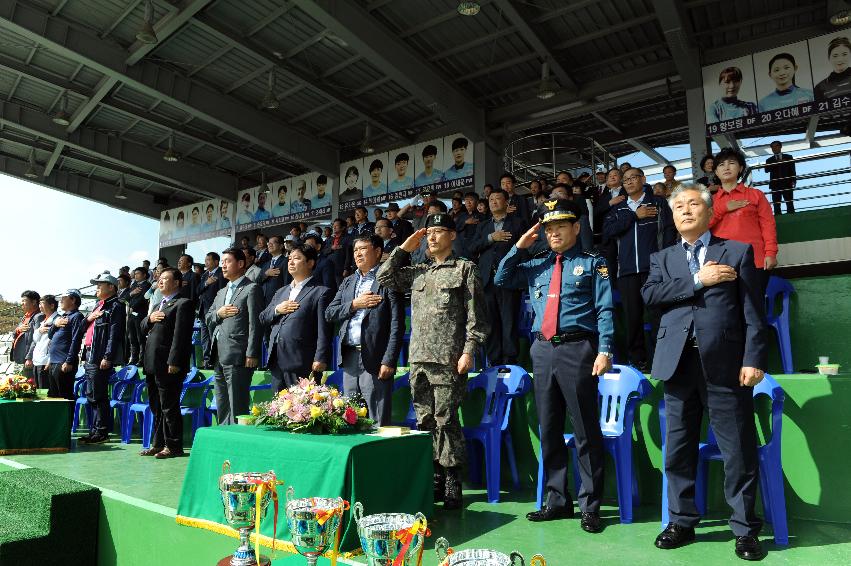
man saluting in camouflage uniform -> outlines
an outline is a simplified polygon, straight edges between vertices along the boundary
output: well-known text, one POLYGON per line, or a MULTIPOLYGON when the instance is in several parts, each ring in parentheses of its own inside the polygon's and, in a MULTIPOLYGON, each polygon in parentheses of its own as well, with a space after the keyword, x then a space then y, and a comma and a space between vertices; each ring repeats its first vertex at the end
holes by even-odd
POLYGON ((444 509, 457 509, 462 506, 461 467, 466 461, 465 442, 459 421, 458 410, 466 389, 466 374, 472 367, 474 354, 484 342, 488 332, 483 293, 477 267, 473 262, 454 256, 451 246, 456 235, 454 222, 447 213, 428 215, 425 228, 418 230, 393 252, 377 274, 378 284, 402 292, 411 292, 410 387, 419 430, 431 430, 433 441, 435 501, 444 501, 444 509), (419 248, 420 242, 425 235, 432 260, 410 267, 410 254, 419 248))

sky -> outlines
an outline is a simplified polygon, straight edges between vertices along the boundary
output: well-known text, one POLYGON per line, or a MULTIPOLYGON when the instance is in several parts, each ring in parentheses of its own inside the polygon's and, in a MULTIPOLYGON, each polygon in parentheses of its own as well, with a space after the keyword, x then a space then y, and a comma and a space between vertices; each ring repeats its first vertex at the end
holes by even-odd
POLYGON ((67 289, 87 285, 91 278, 108 268, 115 275, 121 265, 127 265, 133 268, 140 265, 143 259, 157 260, 159 221, 117 209, 0 173, 0 219, 0 239, 6 250, 19 253, 19 269, 4 269, 0 278, 0 294, 6 300, 17 301, 22 291, 32 289, 42 294, 63 292, 67 289))

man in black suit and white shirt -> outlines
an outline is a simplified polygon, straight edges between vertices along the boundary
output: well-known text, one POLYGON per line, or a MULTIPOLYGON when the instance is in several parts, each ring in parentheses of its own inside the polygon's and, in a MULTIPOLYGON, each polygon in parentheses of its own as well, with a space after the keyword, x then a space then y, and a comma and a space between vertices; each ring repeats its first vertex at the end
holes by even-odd
POLYGON ((656 539, 656 547, 670 550, 693 541, 700 516, 695 504, 695 484, 702 415, 705 409, 724 462, 726 501, 733 511, 729 524, 736 538, 735 555, 747 560, 760 560, 764 555, 758 536, 762 523, 755 513, 754 507, 758 478, 758 460, 752 388, 763 379, 767 350, 764 303, 750 245, 712 236, 707 228, 712 214, 710 192, 701 186, 676 188, 669 199, 675 224, 683 241, 652 255, 649 275, 641 291, 646 305, 662 311, 651 375, 663 381, 666 412, 665 471, 668 482, 669 524, 656 539))
MULTIPOLYGON (((356 392, 362 394, 367 403, 370 418, 382 425, 389 425, 392 411, 392 391, 397 362, 405 329, 405 314, 402 294, 379 285, 375 277, 382 254, 383 242, 378 235, 366 235, 357 238, 354 243, 354 258, 357 269, 354 274, 346 278, 325 313, 327 322, 340 324, 341 364, 344 370, 344 389, 346 396, 356 392)), ((384 218, 378 223, 389 222, 384 218)))
POLYGON ((158 280, 158 286, 163 298, 151 314, 141 321, 141 329, 147 340, 144 361, 144 369, 148 390, 149 402, 154 419, 153 436, 150 447, 140 453, 144 456, 154 456, 159 460, 183 455, 183 424, 180 406, 180 397, 184 378, 189 370, 194 320, 194 312, 191 299, 180 296, 184 288, 180 271, 175 268, 164 268, 158 280))
POLYGON ((264 307, 269 304, 277 291, 288 283, 289 279, 289 274, 287 270, 287 257, 285 253, 284 241, 281 236, 275 235, 269 239, 267 245, 269 253, 268 259, 260 265, 261 274, 256 282, 261 285, 264 297, 264 307))
POLYGON ((245 277, 246 259, 242 250, 229 249, 224 252, 221 272, 228 283, 217 294, 206 315, 206 321, 212 341, 211 353, 215 364, 215 391, 217 406, 217 419, 220 424, 236 424, 235 416, 248 414, 250 399, 250 388, 253 372, 259 365, 262 346, 262 330, 259 318, 263 305, 262 289, 245 277))
POLYGON ((287 267, 293 281, 276 292, 270 303, 260 315, 260 321, 270 331, 268 365, 272 375, 272 389, 276 392, 296 384, 300 378, 306 378, 311 375, 321 374, 329 365, 331 330, 325 319, 325 312, 333 293, 312 277, 317 257, 316 249, 308 244, 292 249, 287 267))
MULTIPOLYGON (((226 281, 219 266, 220 256, 214 252, 210 252, 205 257, 205 270, 199 280, 196 294, 199 305, 199 318, 204 319, 217 294, 225 285, 226 281)), ((201 329, 203 360, 203 367, 212 368, 213 364, 211 354, 211 337, 208 331, 207 324, 202 324, 201 329)))
POLYGON ((503 189, 494 189, 488 198, 489 206, 492 216, 478 225, 476 237, 473 246, 473 253, 479 267, 491 330, 487 338, 486 347, 489 365, 516 364, 518 356, 517 331, 517 321, 520 302, 521 290, 499 287, 494 284, 494 276, 501 260, 529 227, 521 215, 508 213, 508 195, 503 189))

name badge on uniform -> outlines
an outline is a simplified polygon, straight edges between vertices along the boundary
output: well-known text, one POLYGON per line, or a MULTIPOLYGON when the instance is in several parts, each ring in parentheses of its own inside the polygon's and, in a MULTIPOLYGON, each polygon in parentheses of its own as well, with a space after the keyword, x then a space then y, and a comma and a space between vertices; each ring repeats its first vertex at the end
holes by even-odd
POLYGON ((578 265, 574 267, 573 271, 573 275, 576 276, 580 276, 584 273, 584 269, 582 265, 578 265))

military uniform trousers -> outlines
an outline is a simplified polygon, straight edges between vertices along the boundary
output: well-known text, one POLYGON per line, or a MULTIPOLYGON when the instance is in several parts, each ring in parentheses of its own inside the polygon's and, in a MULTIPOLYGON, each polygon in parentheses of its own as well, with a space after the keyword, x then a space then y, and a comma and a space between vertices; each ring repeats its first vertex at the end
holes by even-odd
POLYGON ((668 482, 668 501, 670 521, 685 527, 695 527, 701 519, 695 504, 695 486, 703 409, 708 411, 709 423, 713 430, 722 456, 724 469, 724 496, 732 511, 729 523, 735 536, 757 536, 761 529, 762 523, 755 513, 755 501, 758 482, 758 457, 752 388, 717 384, 707 380, 703 371, 698 349, 687 342, 675 374, 671 379, 664 382, 664 397, 666 413, 665 470, 668 482))
POLYGON ((599 423, 598 378, 592 375, 593 364, 597 354, 596 344, 588 339, 557 344, 535 339, 530 350, 533 366, 535 399, 540 423, 543 465, 547 477, 545 505, 551 508, 572 507, 573 502, 569 492, 567 473, 569 454, 563 438, 566 415, 570 417, 578 456, 581 485, 577 498, 581 512, 598 512, 603 492, 604 464, 603 438, 599 423))
POLYGON ((432 433, 433 443, 433 459, 445 468, 461 467, 466 461, 466 445, 459 419, 459 408, 466 391, 466 376, 459 375, 454 367, 432 363, 412 363, 410 367, 410 383, 412 400, 417 419, 417 425, 420 430, 427 430, 432 433))

